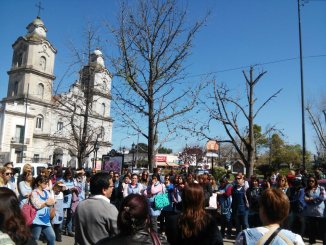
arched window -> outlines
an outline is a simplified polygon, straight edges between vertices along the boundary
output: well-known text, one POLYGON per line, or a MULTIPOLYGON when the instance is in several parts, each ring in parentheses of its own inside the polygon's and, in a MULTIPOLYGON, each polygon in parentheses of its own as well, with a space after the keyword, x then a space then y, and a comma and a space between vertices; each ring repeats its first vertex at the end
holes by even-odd
POLYGON ((19 83, 17 80, 14 84, 14 86, 12 92, 12 96, 17 96, 18 95, 18 91, 19 83))
POLYGON ((104 128, 105 127, 101 126, 100 131, 99 138, 104 139, 105 133, 104 128))
POLYGON ((38 92, 37 92, 39 96, 39 97, 43 98, 44 92, 44 85, 41 83, 39 83, 38 86, 38 92))
POLYGON ((63 122, 61 121, 60 120, 57 124, 57 129, 58 131, 62 131, 63 127, 63 122))
POLYGON ((17 56, 17 67, 20 67, 22 65, 23 57, 23 53, 19 53, 17 56))
POLYGON ((46 58, 43 56, 41 56, 40 59, 39 64, 42 70, 45 71, 46 69, 46 58))
POLYGON ((36 129, 42 129, 43 128, 43 124, 44 120, 42 115, 38 115, 36 119, 36 129))
POLYGON ((102 86, 102 90, 105 91, 106 91, 107 87, 106 81, 103 81, 102 86))
POLYGON ((105 114, 106 108, 105 103, 102 103, 101 108, 101 115, 104 116, 105 114))

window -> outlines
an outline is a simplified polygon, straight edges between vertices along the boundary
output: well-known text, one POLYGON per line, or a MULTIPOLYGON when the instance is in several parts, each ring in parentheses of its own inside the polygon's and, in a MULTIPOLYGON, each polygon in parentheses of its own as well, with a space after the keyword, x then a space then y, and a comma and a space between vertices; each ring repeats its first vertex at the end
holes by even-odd
POLYGON ((44 72, 46 69, 46 58, 43 56, 40 57, 39 65, 44 72))
POLYGON ((43 127, 43 116, 42 115, 38 115, 36 119, 36 129, 42 129, 43 127))
POLYGON ((103 125, 102 127, 101 125, 99 137, 100 139, 104 139, 105 133, 103 125))
POLYGON ((12 92, 12 96, 14 96, 18 95, 18 91, 19 83, 17 80, 14 84, 13 91, 12 92))
POLYGON ((23 53, 19 53, 17 56, 17 67, 20 67, 22 64, 23 57, 23 53))
POLYGON ((101 114, 102 115, 104 116, 105 115, 106 107, 104 103, 102 103, 101 114))
POLYGON ((14 142, 19 143, 23 143, 24 139, 24 126, 16 125, 16 130, 15 135, 14 142))
POLYGON ((40 158, 39 154, 34 154, 33 159, 34 162, 37 163, 38 163, 40 159, 38 158, 40 158))
POLYGON ((39 83, 38 86, 38 92, 37 92, 41 99, 42 97, 43 99, 44 91, 44 85, 41 83, 39 83))
POLYGON ((57 130, 60 131, 63 129, 63 122, 59 121, 57 124, 57 130))
POLYGON ((106 92, 107 86, 106 85, 106 81, 103 81, 102 86, 103 93, 105 90, 106 92))

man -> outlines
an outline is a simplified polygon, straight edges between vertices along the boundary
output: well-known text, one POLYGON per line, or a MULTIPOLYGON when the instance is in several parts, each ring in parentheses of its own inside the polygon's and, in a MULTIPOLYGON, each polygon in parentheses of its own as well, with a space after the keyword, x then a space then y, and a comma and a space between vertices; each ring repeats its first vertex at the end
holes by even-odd
POLYGON ((75 231, 75 244, 85 245, 92 244, 96 244, 100 240, 109 236, 110 237, 116 235, 118 232, 117 225, 117 221, 118 211, 116 207, 112 204, 111 205, 109 198, 111 197, 113 186, 114 188, 113 182, 108 173, 100 172, 91 177, 90 184, 91 197, 79 203, 78 207, 77 207, 75 223, 76 224, 75 231))

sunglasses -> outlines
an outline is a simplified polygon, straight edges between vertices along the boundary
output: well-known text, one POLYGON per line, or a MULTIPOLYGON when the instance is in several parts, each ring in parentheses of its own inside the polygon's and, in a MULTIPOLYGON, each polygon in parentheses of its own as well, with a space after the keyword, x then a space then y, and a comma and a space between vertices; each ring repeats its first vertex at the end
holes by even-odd
POLYGON ((5 174, 6 176, 13 175, 13 173, 6 172, 5 174))
POLYGON ((236 178, 237 180, 241 180, 243 178, 236 178))
POLYGON ((310 180, 307 182, 315 182, 315 180, 310 180))
POLYGON ((113 176, 118 178, 120 176, 118 175, 113 176))

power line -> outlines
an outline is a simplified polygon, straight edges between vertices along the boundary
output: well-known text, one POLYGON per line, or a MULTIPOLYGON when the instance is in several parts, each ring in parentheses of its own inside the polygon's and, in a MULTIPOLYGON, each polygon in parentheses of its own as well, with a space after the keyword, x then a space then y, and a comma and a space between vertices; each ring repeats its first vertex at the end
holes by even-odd
MULTIPOLYGON (((244 65, 246 66, 241 66, 237 67, 224 69, 210 72, 198 74, 190 75, 186 77, 188 78, 193 77, 197 77, 202 76, 209 75, 226 72, 232 71, 246 69, 244 68, 249 68, 253 65, 244 65)), ((288 58, 282 59, 266 62, 256 64, 253 66, 258 66, 274 64, 287 62, 289 61, 298 60, 299 58, 300 57, 296 57, 294 58, 288 58)), ((326 57, 326 54, 321 54, 323 55, 313 55, 304 57, 304 59, 313 58, 326 57)))

